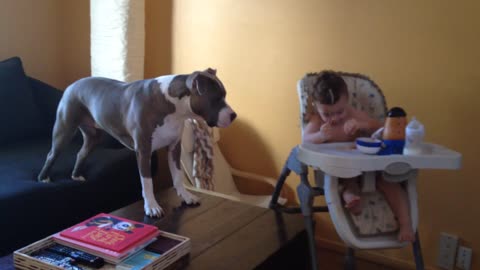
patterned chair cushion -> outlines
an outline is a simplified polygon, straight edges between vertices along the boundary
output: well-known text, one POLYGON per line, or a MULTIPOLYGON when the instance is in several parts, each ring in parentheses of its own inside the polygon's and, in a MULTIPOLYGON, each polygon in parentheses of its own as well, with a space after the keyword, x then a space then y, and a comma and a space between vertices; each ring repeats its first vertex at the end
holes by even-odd
POLYGON ((368 193, 362 193, 362 198, 361 202, 362 210, 361 214, 357 216, 353 215, 349 215, 350 218, 358 234, 362 236, 369 236, 381 233, 388 233, 398 231, 398 223, 393 213, 381 192, 370 192, 368 193))

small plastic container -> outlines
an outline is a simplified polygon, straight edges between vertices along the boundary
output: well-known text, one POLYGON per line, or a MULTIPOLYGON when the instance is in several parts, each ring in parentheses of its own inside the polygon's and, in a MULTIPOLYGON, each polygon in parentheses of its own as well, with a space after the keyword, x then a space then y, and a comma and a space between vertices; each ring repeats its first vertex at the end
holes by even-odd
POLYGON ((405 147, 402 154, 409 155, 418 155, 423 153, 423 143, 425 132, 424 125, 419 122, 414 116, 406 127, 406 136, 405 147))

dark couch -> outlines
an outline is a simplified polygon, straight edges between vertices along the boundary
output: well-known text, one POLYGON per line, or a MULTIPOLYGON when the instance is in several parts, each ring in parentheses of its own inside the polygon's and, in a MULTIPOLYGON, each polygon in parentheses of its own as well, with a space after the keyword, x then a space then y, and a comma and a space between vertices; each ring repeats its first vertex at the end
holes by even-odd
POLYGON ((115 149, 103 147, 96 148, 87 159, 83 169, 86 182, 72 181, 70 177, 81 141, 81 135, 59 156, 51 171, 51 183, 37 182, 36 178, 42 167, 51 145, 51 133, 55 118, 56 107, 61 97, 62 92, 38 80, 25 76, 20 58, 16 57, 0 62, 0 237, 0 256, 61 230, 100 212, 108 212, 141 199, 141 187, 134 153, 122 147, 115 149))

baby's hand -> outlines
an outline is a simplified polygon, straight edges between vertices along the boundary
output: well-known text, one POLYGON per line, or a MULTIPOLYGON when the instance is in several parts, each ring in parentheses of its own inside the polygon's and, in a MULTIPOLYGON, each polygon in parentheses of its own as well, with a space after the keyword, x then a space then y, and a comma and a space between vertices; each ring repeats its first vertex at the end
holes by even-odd
POLYGON ((321 135, 324 142, 326 142, 331 141, 334 137, 333 131, 334 133, 334 131, 331 125, 327 123, 326 123, 322 125, 321 126, 319 131, 321 135))
POLYGON ((354 136, 360 129, 360 123, 355 119, 351 119, 347 121, 346 121, 344 125, 344 132, 349 136, 354 136))

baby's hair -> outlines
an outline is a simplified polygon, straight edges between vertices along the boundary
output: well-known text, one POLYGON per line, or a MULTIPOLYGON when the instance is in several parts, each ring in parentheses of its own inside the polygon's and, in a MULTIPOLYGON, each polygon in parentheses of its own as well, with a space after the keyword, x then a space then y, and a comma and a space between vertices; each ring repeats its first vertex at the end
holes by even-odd
POLYGON ((314 100, 320 102, 320 104, 332 105, 338 102, 342 95, 346 95, 348 98, 348 93, 347 86, 345 82, 340 75, 335 72, 331 71, 324 71, 319 74, 316 82, 314 83, 313 88, 310 93, 314 100))

